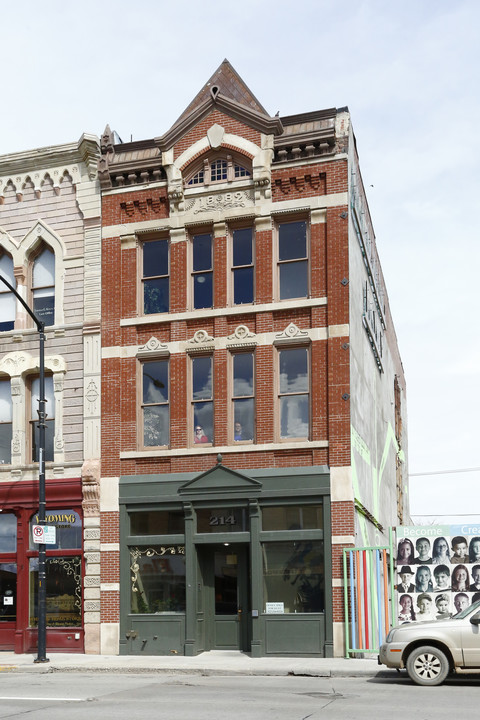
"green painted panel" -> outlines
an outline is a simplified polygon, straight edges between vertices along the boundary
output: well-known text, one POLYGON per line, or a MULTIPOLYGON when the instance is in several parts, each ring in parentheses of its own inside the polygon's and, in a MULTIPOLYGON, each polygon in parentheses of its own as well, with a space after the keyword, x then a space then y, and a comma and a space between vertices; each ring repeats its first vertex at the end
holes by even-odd
POLYGON ((303 617, 286 617, 272 618, 265 617, 265 654, 312 655, 323 655, 324 641, 324 618, 317 616, 310 618, 303 617))
POLYGON ((215 641, 214 646, 216 650, 227 649, 239 650, 239 639, 238 635, 239 623, 237 616, 215 616, 215 641))
POLYGON ((125 654, 140 655, 165 655, 173 653, 183 654, 185 631, 185 616, 164 615, 164 616, 137 618, 131 617, 129 622, 131 637, 126 640, 125 654))

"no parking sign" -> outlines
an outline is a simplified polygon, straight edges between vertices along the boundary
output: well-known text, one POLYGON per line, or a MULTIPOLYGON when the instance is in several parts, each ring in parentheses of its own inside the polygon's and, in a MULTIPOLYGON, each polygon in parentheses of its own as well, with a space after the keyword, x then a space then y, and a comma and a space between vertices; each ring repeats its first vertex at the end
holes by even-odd
POLYGON ((33 525, 32 530, 33 542, 37 544, 56 544, 56 526, 33 525))

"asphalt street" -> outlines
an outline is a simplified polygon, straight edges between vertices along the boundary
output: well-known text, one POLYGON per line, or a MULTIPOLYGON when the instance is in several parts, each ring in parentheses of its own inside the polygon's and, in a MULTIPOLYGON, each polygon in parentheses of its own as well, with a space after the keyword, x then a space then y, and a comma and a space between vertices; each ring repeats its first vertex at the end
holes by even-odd
POLYGON ((128 674, 88 672, 36 674, 19 672, 0 674, 0 718, 33 718, 37 720, 74 720, 95 717, 118 720, 152 718, 163 720, 224 720, 231 717, 237 720, 299 720, 329 718, 356 720, 388 717, 397 718, 413 717, 417 720, 453 719, 460 716, 477 717, 480 700, 480 676, 453 677, 439 688, 424 688, 412 684, 405 674, 380 670, 376 676, 348 678, 253 676, 213 676, 154 674, 128 674))

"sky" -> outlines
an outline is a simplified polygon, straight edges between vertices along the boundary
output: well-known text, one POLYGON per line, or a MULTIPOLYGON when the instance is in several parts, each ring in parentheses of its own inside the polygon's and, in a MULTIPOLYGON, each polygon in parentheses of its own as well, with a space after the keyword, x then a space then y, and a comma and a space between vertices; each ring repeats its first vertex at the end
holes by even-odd
POLYGON ((2 67, 0 86, 0 155, 75 141, 85 132, 100 136, 107 123, 124 141, 150 138, 164 134, 226 57, 269 113, 287 115, 347 105, 351 113, 363 176, 407 382, 410 503, 414 522, 433 524, 467 521, 480 523, 480 445, 479 441, 480 377, 479 296, 480 243, 478 223, 480 135, 476 124, 480 113, 480 2, 476 0, 261 0, 147 0, 103 2, 54 0, 11 2, 0 0, 2 67))

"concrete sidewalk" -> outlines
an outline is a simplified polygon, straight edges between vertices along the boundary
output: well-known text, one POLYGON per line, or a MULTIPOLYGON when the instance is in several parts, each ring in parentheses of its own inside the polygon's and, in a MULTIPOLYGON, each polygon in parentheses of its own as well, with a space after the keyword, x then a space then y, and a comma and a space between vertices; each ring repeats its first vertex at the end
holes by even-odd
POLYGON ((40 673, 63 672, 106 672, 186 674, 209 675, 256 675, 332 677, 373 676, 387 668, 378 665, 376 655, 362 659, 287 658, 279 657, 252 658, 246 654, 234 651, 209 651, 194 657, 174 656, 109 656, 56 653, 47 653, 48 663, 35 663, 36 654, 19 655, 9 652, 0 652, 0 672, 29 672, 40 673))

